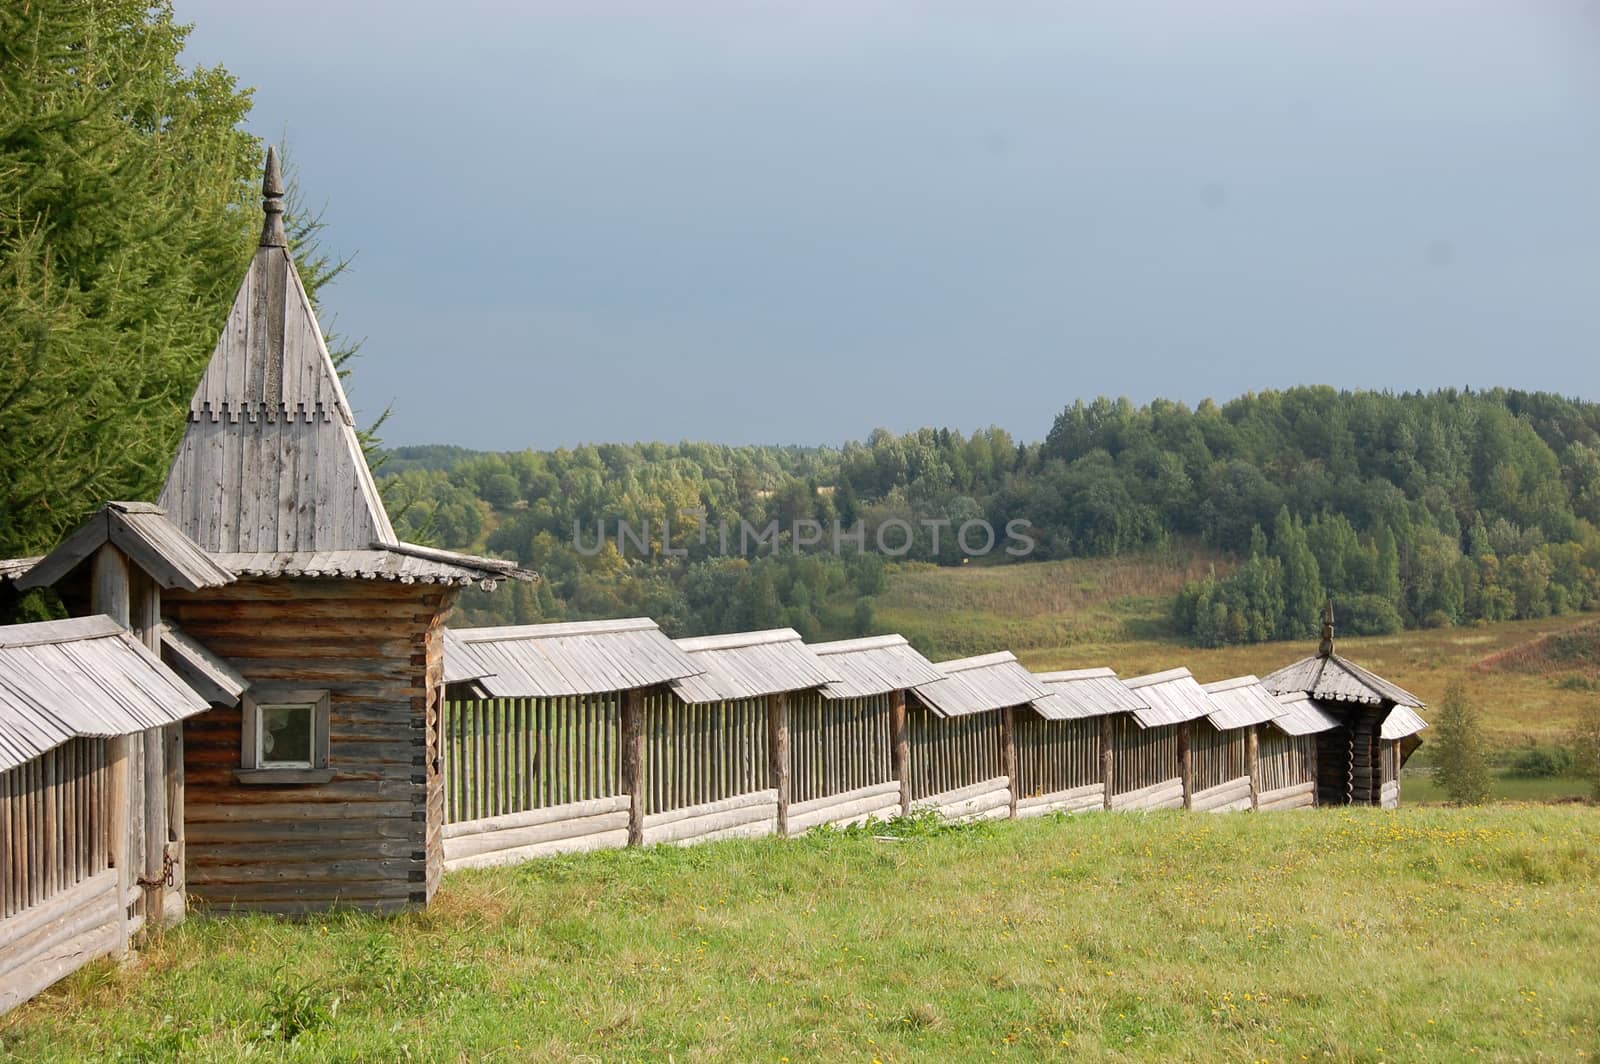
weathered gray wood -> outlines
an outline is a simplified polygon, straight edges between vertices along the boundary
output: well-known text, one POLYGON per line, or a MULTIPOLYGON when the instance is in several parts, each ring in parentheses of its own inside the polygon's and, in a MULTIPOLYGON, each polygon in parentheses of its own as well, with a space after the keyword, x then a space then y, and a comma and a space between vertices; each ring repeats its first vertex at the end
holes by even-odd
POLYGON ((1068 790, 1020 799, 1017 804, 1019 816, 1035 816, 1055 812, 1079 812, 1103 809, 1105 804, 1105 786, 1100 783, 1092 783, 1068 790))
POLYGON ((1100 757, 1102 781, 1104 788, 1104 808, 1108 810, 1112 809, 1112 802, 1115 791, 1114 782, 1114 758, 1112 716, 1108 715, 1100 718, 1100 757))
POLYGON ((523 862, 557 854, 587 852, 602 849, 622 848, 628 846, 628 829, 624 826, 615 829, 546 841, 521 847, 498 850, 456 858, 446 857, 446 869, 450 871, 468 868, 494 867, 523 862))
POLYGON ((790 740, 786 693, 779 692, 767 696, 768 753, 769 761, 769 778, 776 796, 776 832, 781 836, 788 835, 788 813, 790 793, 789 772, 789 744, 790 740))
POLYGON ((642 846, 645 820, 644 723, 645 710, 643 692, 631 689, 623 694, 621 731, 622 775, 622 791, 630 800, 630 814, 627 837, 627 846, 642 846))
POLYGON ((518 828, 508 828, 449 839, 445 845, 445 862, 505 850, 515 850, 554 841, 603 833, 625 832, 628 825, 628 812, 624 809, 594 815, 574 817, 518 828))
POLYGON ((1255 809, 1259 808, 1261 773, 1259 734, 1259 725, 1251 725, 1247 732, 1247 770, 1250 782, 1250 808, 1255 809))
POLYGON ((1000 712, 1001 772, 1006 777, 1009 796, 1008 817, 1015 818, 1017 814, 1017 793, 1019 785, 1015 716, 1016 712, 1015 707, 1007 707, 1000 712))
POLYGON ((908 734, 906 692, 903 688, 891 692, 890 715, 890 729, 893 754, 893 771, 895 780, 899 783, 900 811, 902 816, 910 816, 912 800, 911 759, 908 734))
POLYGON ((891 815, 899 811, 900 786, 897 780, 888 783, 871 785, 840 794, 791 805, 789 811, 789 824, 791 832, 797 834, 823 824, 841 824, 855 822, 871 815, 891 815))
POLYGON ((1179 775, 1182 782, 1183 798, 1183 808, 1191 809, 1193 805, 1194 789, 1193 738, 1193 725, 1191 721, 1182 721, 1178 726, 1179 775))

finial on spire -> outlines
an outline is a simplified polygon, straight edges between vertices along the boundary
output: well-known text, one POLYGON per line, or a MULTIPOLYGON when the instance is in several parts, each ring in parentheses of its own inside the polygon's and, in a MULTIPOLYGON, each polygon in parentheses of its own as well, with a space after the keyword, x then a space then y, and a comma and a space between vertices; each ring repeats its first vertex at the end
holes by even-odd
POLYGON ((1334 652, 1334 609, 1331 595, 1327 601, 1319 650, 1319 656, 1326 658, 1332 656, 1334 652))
POLYGON ((262 208, 265 215, 260 246, 265 247, 287 247, 287 237, 283 221, 284 205, 283 200, 284 188, 280 165, 275 147, 268 146, 262 184, 262 208))

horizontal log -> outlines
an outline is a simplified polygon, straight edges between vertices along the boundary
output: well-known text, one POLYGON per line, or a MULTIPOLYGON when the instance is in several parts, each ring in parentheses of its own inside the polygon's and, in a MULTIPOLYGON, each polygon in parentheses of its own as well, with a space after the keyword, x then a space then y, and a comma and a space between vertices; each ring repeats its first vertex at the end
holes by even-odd
POLYGON ((352 899, 365 900, 403 899, 418 891, 423 884, 401 880, 349 883, 310 882, 306 883, 241 883, 198 888, 191 891, 191 897, 206 908, 228 907, 237 903, 258 906, 281 902, 318 902, 326 908, 340 901, 352 899))
POLYGON ((796 816, 802 816, 817 810, 830 808, 841 803, 883 795, 892 795, 898 797, 900 784, 896 779, 885 782, 869 785, 844 792, 820 797, 801 802, 792 802, 789 808, 791 823, 796 816))
POLYGON ((1094 783, 1062 791, 1019 799, 1018 804, 1018 817, 1045 815, 1054 812, 1065 812, 1072 813, 1104 809, 1104 784, 1094 783))
POLYGON ((774 834, 776 830, 775 812, 773 820, 761 820, 714 829, 697 835, 661 841, 665 844, 677 846, 687 846, 739 838, 756 838, 774 834))
POLYGON ((861 821, 870 816, 884 814, 891 816, 899 813, 899 796, 898 783, 892 783, 886 791, 879 786, 859 789, 846 795, 837 796, 833 801, 815 800, 805 803, 808 807, 804 812, 796 813, 795 807, 791 806, 788 822, 789 833, 795 835, 823 824, 844 825, 861 821))
POLYGON ((1262 792, 1259 798, 1258 809, 1265 811, 1271 809, 1309 807, 1314 803, 1315 784, 1308 781, 1281 788, 1262 792))
POLYGON ((422 862, 409 859, 357 859, 307 862, 283 860, 257 865, 237 865, 221 866, 197 863, 198 857, 192 857, 188 880, 192 887, 207 887, 222 884, 255 882, 272 883, 320 882, 349 883, 406 880, 412 871, 422 871, 422 862))
POLYGON ((621 828, 555 840, 509 849, 503 849, 466 857, 446 858, 445 869, 451 871, 469 868, 491 867, 522 862, 562 853, 587 852, 600 849, 622 848, 627 845, 626 813, 621 828))
POLYGON ((1248 776, 1241 776, 1209 788, 1197 791, 1192 796, 1191 809, 1195 811, 1207 811, 1217 807, 1230 805, 1243 796, 1247 806, 1250 792, 1250 780, 1248 776))
POLYGON ((328 819, 349 820, 409 819, 421 807, 411 802, 383 801, 364 802, 343 800, 304 801, 299 794, 295 794, 296 801, 266 804, 246 802, 213 802, 213 792, 196 793, 191 789, 186 798, 185 825, 210 822, 316 820, 328 819))
POLYGON ((562 820, 592 816, 619 811, 627 811, 630 807, 630 798, 626 795, 613 796, 568 803, 508 814, 448 824, 444 828, 444 837, 448 839, 485 832, 495 832, 508 829, 531 827, 562 820))
POLYGON ((125 932, 120 919, 114 913, 111 918, 90 926, 67 938, 52 941, 47 948, 32 958, 13 967, 8 965, 0 966, 5 975, 0 981, 0 1015, 6 1012, 85 965, 120 949, 125 941, 125 932))
POLYGON ((1169 808, 1182 808, 1183 788, 1181 777, 1172 778, 1144 787, 1114 795, 1112 799, 1112 809, 1119 811, 1146 811, 1169 808))
POLYGON ((190 863, 192 868, 205 870, 205 875, 214 875, 223 868, 259 865, 280 865, 285 862, 337 861, 343 859, 373 859, 388 858, 412 860, 412 855, 423 850, 421 823, 415 823, 418 830, 414 837, 388 838, 373 836, 365 839, 325 838, 305 834, 292 838, 264 838, 256 841, 202 844, 190 841, 190 863))
POLYGON ((1005 776, 998 776, 978 783, 916 799, 915 805, 934 805, 941 806, 954 804, 976 796, 985 794, 998 790, 1007 790, 1009 786, 1009 778, 1005 776))
POLYGON ((698 841, 718 833, 749 826, 752 834, 769 834, 776 831, 777 805, 775 797, 770 801, 707 813, 703 815, 653 824, 647 819, 642 840, 644 844, 698 841))
POLYGON ((1237 798, 1222 804, 1210 806, 1200 811, 1219 814, 1226 813, 1248 811, 1252 808, 1248 795, 1242 798, 1237 798))
POLYGON ((481 832, 445 840, 444 851, 446 860, 466 858, 497 851, 522 848, 539 844, 627 828, 630 812, 625 808, 603 813, 546 822, 523 827, 501 829, 497 831, 481 832))
MULTIPOLYGON (((203 908, 211 912, 264 913, 290 917, 322 915, 336 909, 348 909, 376 915, 393 915, 421 908, 421 903, 410 901, 410 895, 419 891, 413 890, 390 898, 375 898, 348 896, 323 899, 310 899, 208 900, 203 900, 203 908)), ((422 888, 424 884, 409 884, 414 888, 422 888)))
POLYGON ((83 929, 77 922, 85 913, 116 912, 118 873, 112 869, 99 873, 9 917, 0 922, 0 975, 23 963, 64 934, 62 928, 76 928, 66 933, 69 937, 83 929))
POLYGON ((962 796, 952 800, 944 796, 937 796, 914 803, 914 809, 931 808, 947 819, 958 820, 993 818, 994 811, 999 810, 999 817, 1009 816, 1010 806, 1010 792, 1005 777, 989 783, 999 783, 998 787, 976 793, 969 787, 946 793, 951 796, 962 796))
POLYGON ((777 790, 769 789, 750 792, 710 802, 647 814, 645 818, 645 829, 666 825, 676 821, 697 818, 716 813, 760 805, 775 804, 777 800, 777 790))

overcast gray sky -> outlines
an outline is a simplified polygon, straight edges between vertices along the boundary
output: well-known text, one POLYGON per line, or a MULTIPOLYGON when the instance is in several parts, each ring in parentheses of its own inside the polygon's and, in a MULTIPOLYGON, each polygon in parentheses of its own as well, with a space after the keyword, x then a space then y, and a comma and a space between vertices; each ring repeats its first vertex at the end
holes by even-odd
POLYGON ((196 23, 188 60, 222 64, 257 91, 252 129, 271 140, 286 134, 309 199, 326 205, 332 246, 359 256, 330 295, 337 329, 368 338, 351 396, 366 415, 393 401, 388 443, 446 442, 500 449, 636 439, 835 443, 884 427, 1001 425, 1023 438, 1040 439, 1063 404, 1101 394, 1197 400, 1301 383, 1393 389, 1506 385, 1600 398, 1600 12, 1594 0, 943 3, 558 3, 175 0, 179 18, 196 23))

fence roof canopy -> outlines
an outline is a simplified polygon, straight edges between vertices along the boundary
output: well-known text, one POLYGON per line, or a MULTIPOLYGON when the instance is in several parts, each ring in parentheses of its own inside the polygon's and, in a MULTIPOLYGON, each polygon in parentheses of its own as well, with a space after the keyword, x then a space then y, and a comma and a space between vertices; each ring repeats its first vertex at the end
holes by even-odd
POLYGON ((1055 696, 1051 705, 1061 708, 1063 715, 1050 719, 1081 719, 1109 715, 1115 713, 1145 711, 1150 708, 1147 701, 1118 678, 1114 670, 1108 667, 1099 667, 1034 674, 1055 696))
POLYGON ((166 666, 128 631, 106 616, 92 616, 0 627, 0 771, 12 769, 74 738, 104 738, 132 734, 177 722, 208 709, 209 704, 166 666))
POLYGON ((1170 670, 1128 679, 1126 685, 1150 703, 1149 709, 1132 711, 1136 721, 1145 728, 1177 724, 1205 717, 1217 711, 1217 707, 1185 666, 1170 670))
POLYGON ((467 646, 471 661, 463 671, 478 670, 477 681, 491 698, 552 697, 598 694, 649 687, 698 674, 702 669, 648 618, 633 619, 512 626, 451 629, 455 644, 467 646))
POLYGON ((198 693, 212 703, 231 707, 238 704, 240 697, 249 686, 249 682, 226 661, 176 627, 164 623, 161 638, 162 660, 177 673, 198 693))
POLYGON ((1397 740, 1416 734, 1430 725, 1411 708, 1403 705, 1397 705, 1387 714, 1380 728, 1380 738, 1387 740, 1397 740))
POLYGON ((1030 706, 1042 715, 1055 719, 1054 695, 1007 650, 984 655, 933 663, 942 678, 913 688, 917 696, 934 714, 943 717, 958 717, 1020 706, 1030 706))
POLYGON ((814 644, 810 645, 811 650, 821 658, 827 670, 838 675, 838 679, 822 687, 822 694, 828 699, 845 699, 869 697, 907 689, 942 678, 942 674, 901 635, 894 634, 814 644))
POLYGON ((1218 730, 1245 728, 1269 721, 1285 712, 1283 707, 1255 675, 1245 675, 1202 685, 1203 689, 1218 708, 1206 718, 1218 730))
POLYGON ((1285 734, 1295 736, 1308 735, 1328 731, 1339 727, 1339 721, 1324 711, 1309 695, 1301 691, 1274 696, 1285 711, 1269 722, 1285 734))
POLYGON ((111 502, 104 506, 48 554, 17 576, 17 586, 22 590, 53 585, 86 562, 105 544, 112 544, 163 588, 193 591, 233 583, 235 574, 220 564, 170 520, 161 508, 147 502, 111 502))
POLYGON ((840 679, 840 674, 803 643, 798 632, 790 628, 679 639, 674 643, 703 670, 700 674, 673 680, 672 689, 681 700, 693 704, 746 699, 819 688, 840 679))

